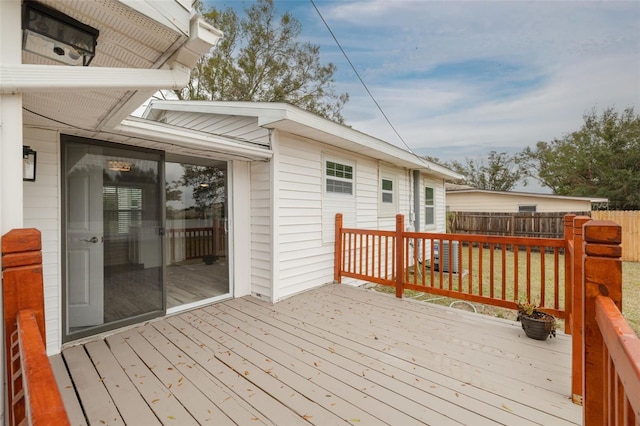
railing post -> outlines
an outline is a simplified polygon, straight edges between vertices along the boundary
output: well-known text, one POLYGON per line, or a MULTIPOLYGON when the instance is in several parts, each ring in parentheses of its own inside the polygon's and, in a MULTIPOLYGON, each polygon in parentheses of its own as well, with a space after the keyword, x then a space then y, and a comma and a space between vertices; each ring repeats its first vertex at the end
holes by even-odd
POLYGON ((573 264, 574 260, 573 255, 573 221, 576 215, 568 214, 564 216, 564 267, 565 275, 564 273, 565 307, 565 334, 572 334, 573 308, 572 298, 573 292, 573 264))
POLYGON ((396 255, 394 268, 396 276, 396 297, 402 298, 404 291, 404 215, 398 214, 396 217, 396 255))
POLYGON ((334 281, 337 283, 341 283, 342 260, 343 256, 342 249, 342 239, 343 217, 342 213, 337 213, 335 219, 335 240, 334 245, 334 281))
POLYGON ((584 274, 583 267, 584 240, 583 235, 583 225, 591 220, 586 216, 574 216, 572 226, 573 252, 571 276, 572 282, 568 283, 571 287, 571 295, 572 315, 570 318, 571 323, 572 337, 572 401, 576 404, 582 404, 583 399, 584 363, 582 352, 584 336, 583 335, 583 309, 584 291, 583 278, 584 274))
POLYGON ((2 236, 1 244, 2 258, 2 282, 4 321, 5 353, 5 376, 7 384, 8 412, 8 424, 16 424, 26 416, 24 398, 20 399, 18 394, 22 388, 21 377, 11 377, 12 365, 12 337, 17 331, 17 312, 24 309, 33 309, 43 342, 46 342, 45 329, 41 242, 40 232, 35 229, 14 229, 2 236))
POLYGON ((403 238, 404 230, 404 215, 398 214, 396 217, 395 246, 395 252, 396 252, 394 269, 395 275, 396 297, 401 298, 403 297, 404 285, 404 236, 403 238))
POLYGON ((622 249, 620 245, 622 233, 620 226, 610 221, 598 221, 594 220, 584 224, 584 298, 583 311, 584 325, 583 332, 584 338, 583 351, 584 372, 583 391, 583 421, 585 426, 598 425, 606 423, 603 401, 605 401, 604 386, 607 382, 605 367, 605 356, 602 336, 595 315, 595 300, 598 295, 608 296, 616 305, 622 311, 622 264, 621 259, 622 249))

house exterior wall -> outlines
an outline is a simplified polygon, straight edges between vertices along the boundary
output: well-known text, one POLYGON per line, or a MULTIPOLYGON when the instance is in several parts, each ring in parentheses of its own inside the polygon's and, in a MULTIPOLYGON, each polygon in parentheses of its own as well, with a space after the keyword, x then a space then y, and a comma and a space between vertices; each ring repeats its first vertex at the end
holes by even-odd
MULTIPOLYGON (((271 241, 272 237, 271 218, 271 168, 270 163, 262 162, 253 162, 250 166, 250 222, 246 224, 250 230, 251 287, 251 293, 257 297, 271 299, 272 294, 271 290, 272 274, 272 252, 271 241)), ((237 223, 236 226, 244 226, 245 224, 237 223)))
POLYGON ((61 258, 60 249, 61 245, 60 236, 61 213, 59 151, 59 135, 57 131, 36 129, 24 127, 24 144, 29 146, 37 152, 37 182, 23 182, 24 194, 24 228, 36 228, 41 232, 43 264, 43 274, 47 348, 49 353, 55 353, 59 351, 62 336, 61 323, 62 306, 61 293, 61 258))
MULTIPOLYGON (((405 214, 407 227, 412 216, 413 202, 411 174, 409 170, 383 163, 377 160, 289 134, 277 134, 274 140, 274 170, 278 170, 275 176, 274 193, 275 240, 280 242, 274 246, 274 257, 279 260, 273 263, 274 302, 292 295, 333 281, 335 217, 336 213, 342 213, 345 227, 394 230, 395 226, 395 213, 405 214), (354 192, 353 196, 342 194, 327 194, 325 188, 325 163, 326 159, 352 165, 354 170, 354 192), (380 179, 391 174, 395 178, 397 205, 395 212, 381 209, 380 179)), ((444 182, 440 179, 422 177, 424 183, 434 187, 439 201, 436 229, 444 230, 444 182)))
POLYGON ((447 206, 449 211, 488 212, 518 212, 518 206, 523 205, 536 205, 536 212, 564 212, 591 211, 591 202, 588 200, 573 200, 565 198, 557 198, 541 196, 526 196, 515 194, 508 194, 500 193, 494 194, 486 193, 460 192, 450 191, 447 195, 447 206))

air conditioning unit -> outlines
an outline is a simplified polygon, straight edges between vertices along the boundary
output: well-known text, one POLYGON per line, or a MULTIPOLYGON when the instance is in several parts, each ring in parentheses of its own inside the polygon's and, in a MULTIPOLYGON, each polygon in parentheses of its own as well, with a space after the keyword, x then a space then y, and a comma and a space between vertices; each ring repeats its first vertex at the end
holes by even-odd
POLYGON ((434 270, 439 271, 440 269, 440 265, 442 265, 442 271, 450 273, 458 273, 459 266, 458 263, 458 241, 450 241, 446 240, 442 242, 442 250, 440 250, 440 241, 434 241, 434 270), (451 253, 451 258, 450 255, 450 249, 451 253))

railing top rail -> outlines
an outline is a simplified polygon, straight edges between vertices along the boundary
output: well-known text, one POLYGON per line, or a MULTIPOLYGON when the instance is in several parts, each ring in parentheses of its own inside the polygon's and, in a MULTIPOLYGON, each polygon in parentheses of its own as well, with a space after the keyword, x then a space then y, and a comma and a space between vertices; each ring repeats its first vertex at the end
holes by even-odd
POLYGON ((34 312, 28 309, 18 311, 17 323, 20 346, 20 355, 24 385, 25 397, 28 401, 27 415, 29 424, 33 426, 44 425, 58 425, 62 426, 70 424, 61 396, 58 390, 57 383, 50 366, 45 347, 39 331, 34 312))
POLYGON ((403 236, 410 238, 438 239, 486 243, 509 244, 517 245, 530 246, 565 247, 565 240, 554 238, 530 237, 500 236, 492 236, 476 234, 431 233, 419 232, 405 232, 403 236))
POLYGON ((369 235, 390 236, 394 236, 396 235, 394 231, 380 230, 369 230, 365 229, 347 228, 342 228, 342 233, 346 233, 362 235, 369 235))

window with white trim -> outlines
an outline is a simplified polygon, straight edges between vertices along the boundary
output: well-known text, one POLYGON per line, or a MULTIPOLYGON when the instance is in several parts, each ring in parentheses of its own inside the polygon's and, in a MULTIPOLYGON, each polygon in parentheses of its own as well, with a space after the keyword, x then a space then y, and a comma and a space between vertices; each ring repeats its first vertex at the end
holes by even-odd
POLYGON ((392 217, 397 214, 398 194, 398 184, 396 175, 391 172, 380 171, 378 198, 379 216, 382 217, 392 217))
POLYGON ((424 192, 425 196, 424 201, 424 208, 425 226, 435 226, 435 192, 433 187, 426 187, 424 192))
POLYGON ((382 178, 381 183, 381 202, 384 204, 394 204, 394 180, 382 178))
POLYGON ((340 194, 353 195, 353 182, 354 178, 353 173, 353 166, 329 160, 326 160, 325 165, 325 176, 326 182, 325 187, 326 193, 333 194, 340 194))

